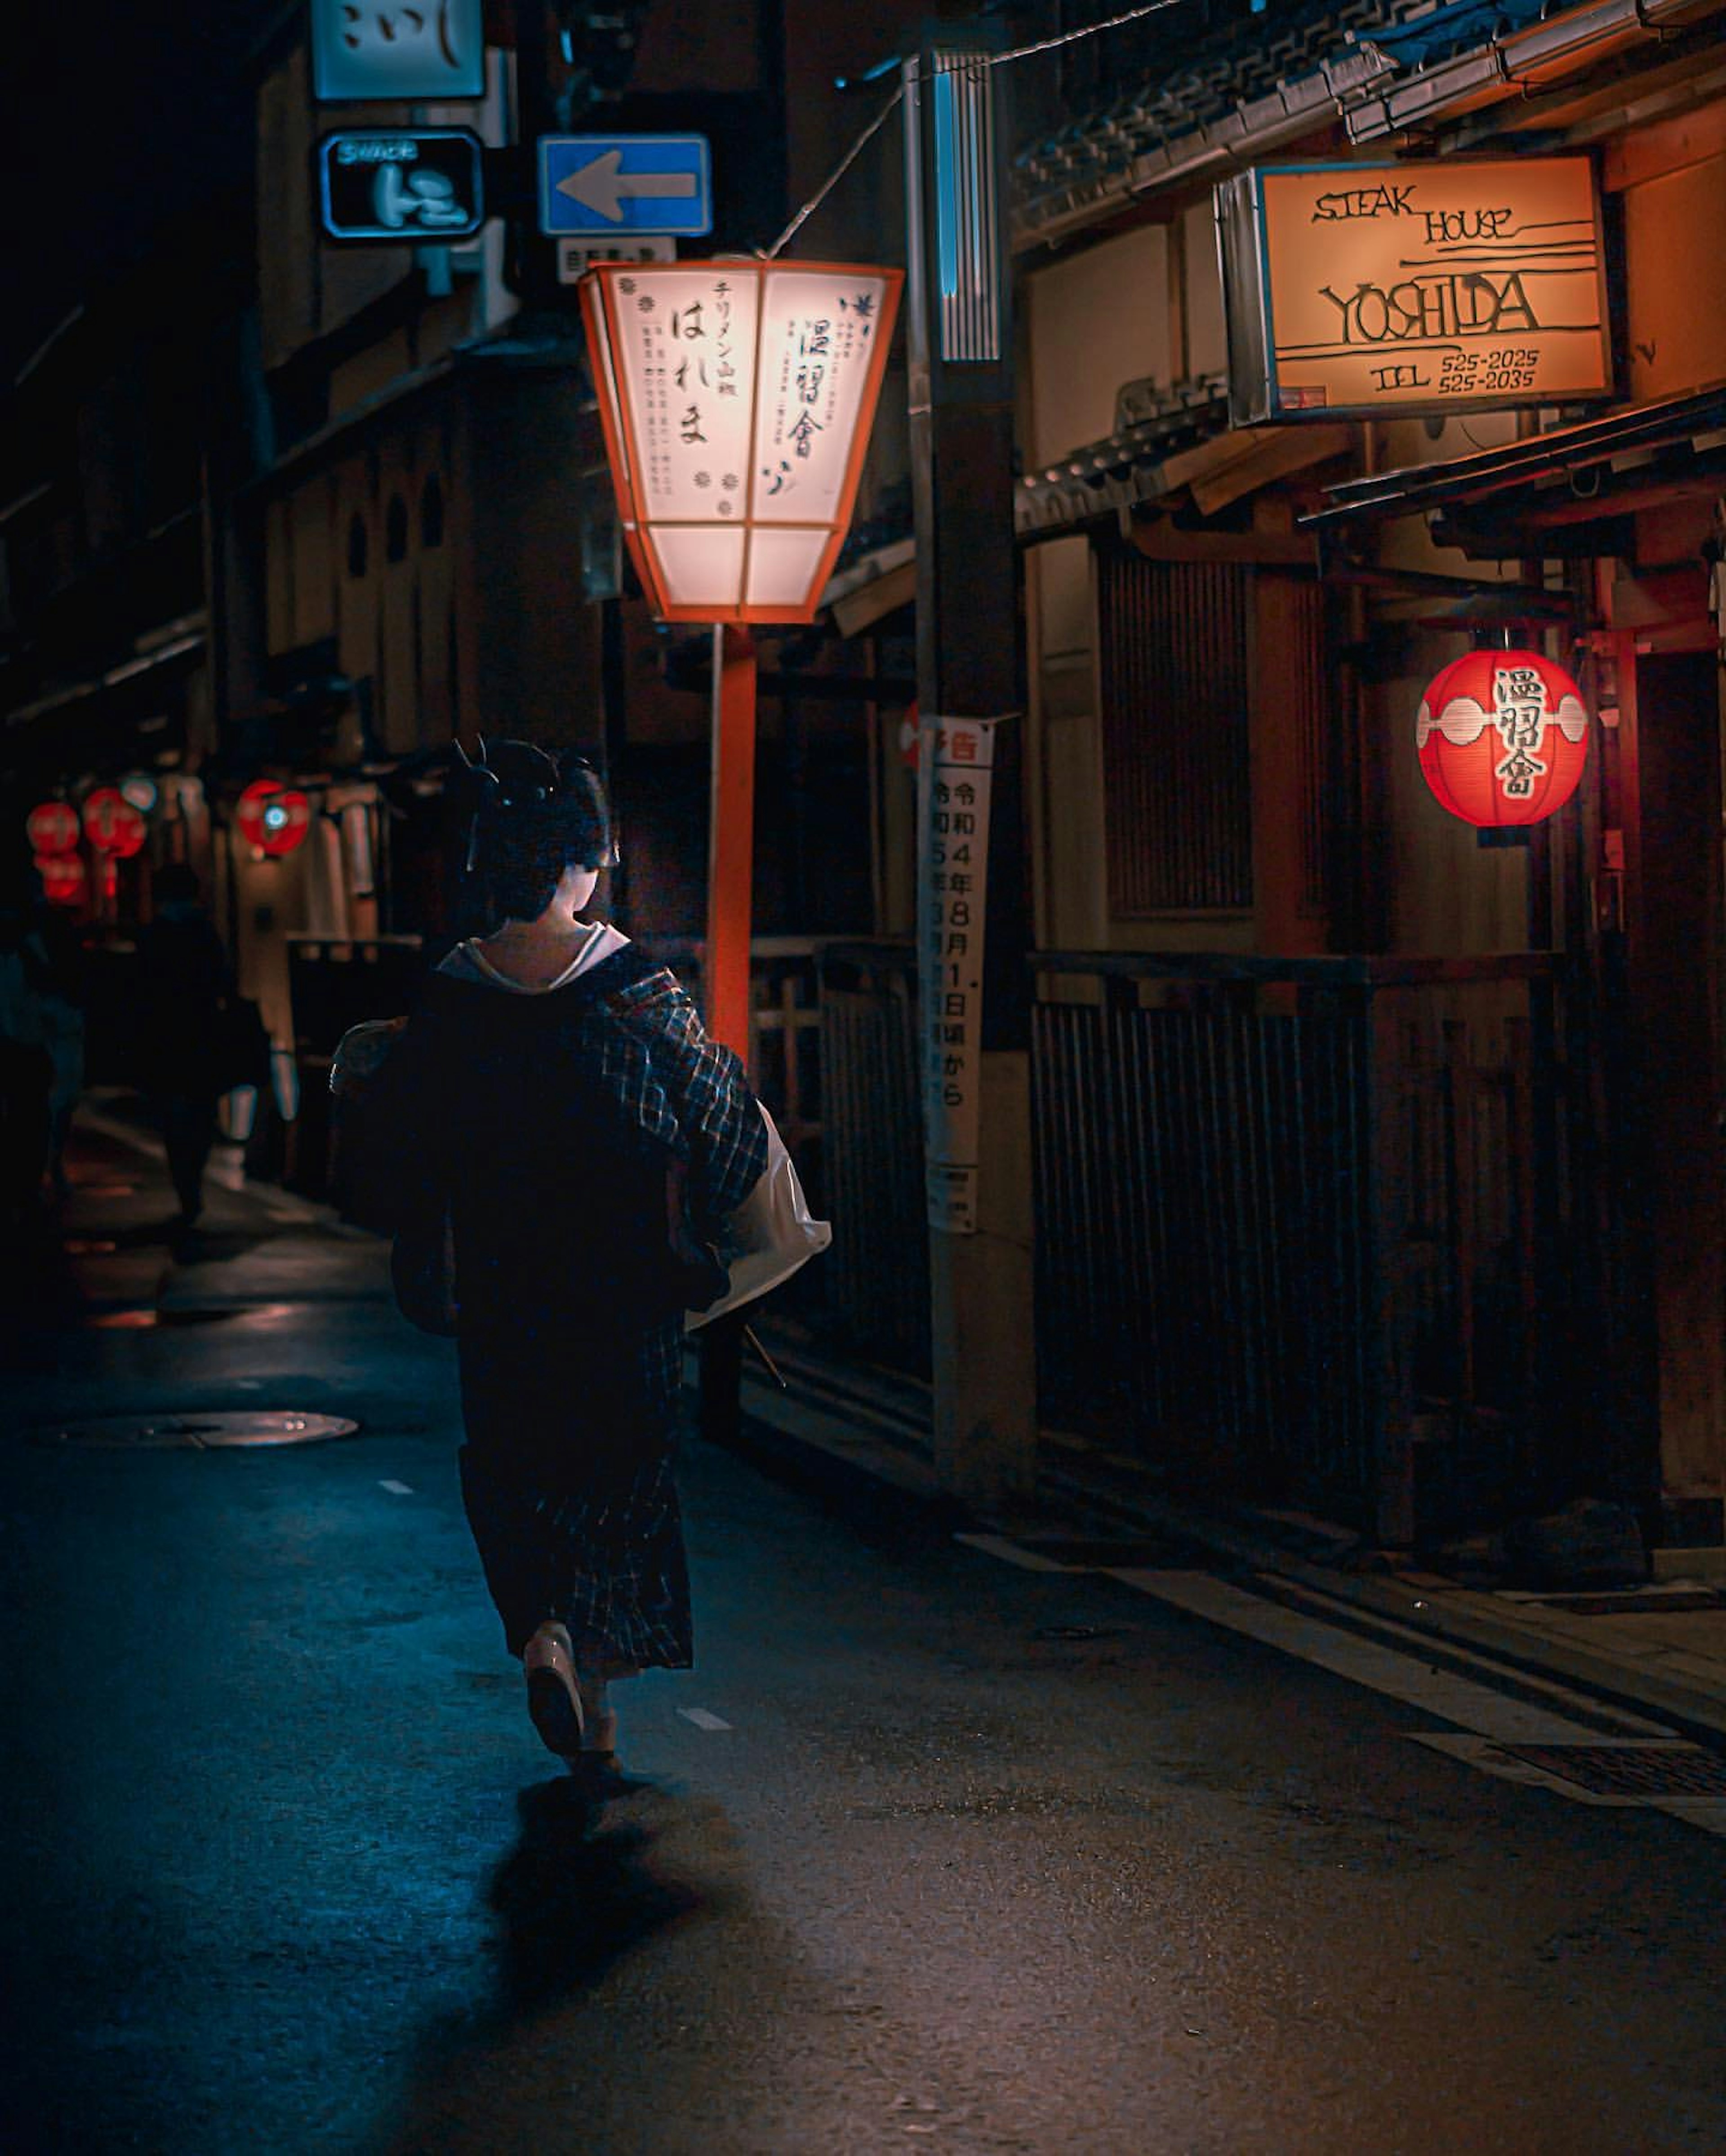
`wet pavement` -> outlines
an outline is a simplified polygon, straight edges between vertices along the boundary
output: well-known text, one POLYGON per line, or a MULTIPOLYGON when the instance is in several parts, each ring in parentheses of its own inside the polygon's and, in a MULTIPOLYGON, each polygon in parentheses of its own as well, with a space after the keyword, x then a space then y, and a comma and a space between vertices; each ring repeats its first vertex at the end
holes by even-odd
POLYGON ((1507 1744, 1575 1730, 1600 1749, 1666 1741, 1585 1700, 1359 1630, 1179 1540, 1084 1550, 1059 1539, 955 1538, 936 1515, 790 1489, 736 1456, 691 1443, 686 1465, 699 1666, 645 1678, 621 1694, 629 1786, 596 1803, 539 1749, 477 1574, 457 1499, 451 1352, 394 1317, 378 1245, 267 1194, 218 1192, 203 1236, 174 1250, 158 1165, 100 1132, 80 1147, 79 1186, 10 1310, 0 1590, 6 1600, 7 2150, 620 2152, 783 2156, 928 2146, 973 2152, 1503 2152, 1570 2156, 1726 2147, 1726 2061, 1719 2040, 1726 1843, 1708 1820, 1587 1803, 1506 1773, 1507 1744), (347 1416, 356 1436, 285 1449, 66 1442, 74 1423, 270 1410, 347 1416))

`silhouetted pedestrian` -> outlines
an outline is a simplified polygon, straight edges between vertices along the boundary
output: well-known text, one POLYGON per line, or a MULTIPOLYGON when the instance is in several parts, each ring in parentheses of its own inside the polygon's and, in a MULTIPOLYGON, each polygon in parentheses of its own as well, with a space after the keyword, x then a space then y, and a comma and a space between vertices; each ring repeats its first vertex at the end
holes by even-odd
POLYGON ((223 1070, 224 1010, 234 987, 226 951, 201 901, 196 874, 184 864, 169 864, 155 879, 156 914, 140 936, 141 1038, 139 1043, 140 1076, 159 1117, 182 1227, 191 1227, 203 1211, 203 1178, 217 1134, 217 1105, 228 1079, 223 1070))
POLYGON ((500 926, 452 951, 388 1055, 367 1119, 400 1160, 400 1235, 439 1262, 447 1217, 453 1230, 454 1297, 465 1434, 460 1470, 467 1513, 510 1650, 523 1658, 532 1718, 549 1749, 569 1758, 614 1757, 616 1727, 607 1686, 649 1666, 686 1667, 693 1658, 689 1587, 674 1469, 686 1309, 706 1307, 727 1286, 706 1231, 749 1194, 768 1165, 766 1127, 737 1057, 709 1039, 679 983, 606 921, 582 919, 612 848, 604 792, 591 769, 506 742, 480 767, 475 855, 500 926))

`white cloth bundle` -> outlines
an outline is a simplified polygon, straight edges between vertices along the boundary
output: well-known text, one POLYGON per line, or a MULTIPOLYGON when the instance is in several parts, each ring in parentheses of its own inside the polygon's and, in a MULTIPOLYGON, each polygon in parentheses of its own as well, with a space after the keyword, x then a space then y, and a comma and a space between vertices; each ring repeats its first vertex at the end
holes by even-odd
POLYGON ((717 1256, 727 1270, 730 1284, 725 1294, 704 1311, 686 1314, 686 1331, 694 1331, 783 1284, 810 1258, 829 1248, 833 1233, 830 1223, 812 1219, 797 1172, 768 1110, 761 1106, 768 1145, 768 1165, 742 1204, 726 1218, 717 1256))

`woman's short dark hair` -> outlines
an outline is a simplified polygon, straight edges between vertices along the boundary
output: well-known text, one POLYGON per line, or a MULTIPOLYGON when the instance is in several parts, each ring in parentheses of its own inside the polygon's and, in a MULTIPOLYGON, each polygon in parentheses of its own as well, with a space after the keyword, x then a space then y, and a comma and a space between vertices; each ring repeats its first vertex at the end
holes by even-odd
POLYGON ((536 919, 551 902, 565 869, 573 866, 598 870, 612 860, 609 814, 599 775, 583 759, 572 755, 556 760, 527 742, 507 741, 488 746, 475 773, 481 784, 474 856, 495 911, 507 919, 536 919))

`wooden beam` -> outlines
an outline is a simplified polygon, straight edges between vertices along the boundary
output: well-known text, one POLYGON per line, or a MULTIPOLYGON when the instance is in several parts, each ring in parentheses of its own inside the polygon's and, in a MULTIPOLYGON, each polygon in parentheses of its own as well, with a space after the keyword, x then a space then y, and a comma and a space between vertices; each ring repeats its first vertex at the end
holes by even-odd
POLYGON ((1152 523, 1129 521, 1125 533, 1133 547, 1148 560, 1318 569, 1319 556, 1316 536, 1294 532, 1284 533, 1266 531, 1237 533, 1182 530, 1164 518, 1152 523))
POLYGON ((914 557, 833 602, 831 611, 834 623, 841 638, 850 638, 861 633, 897 608, 914 602, 917 593, 917 569, 914 557))
POLYGON ((1252 431, 1251 453, 1213 472, 1195 477, 1191 485, 1195 504, 1204 514, 1212 514, 1280 478, 1352 451, 1354 445, 1354 430, 1347 425, 1327 424, 1252 431))

